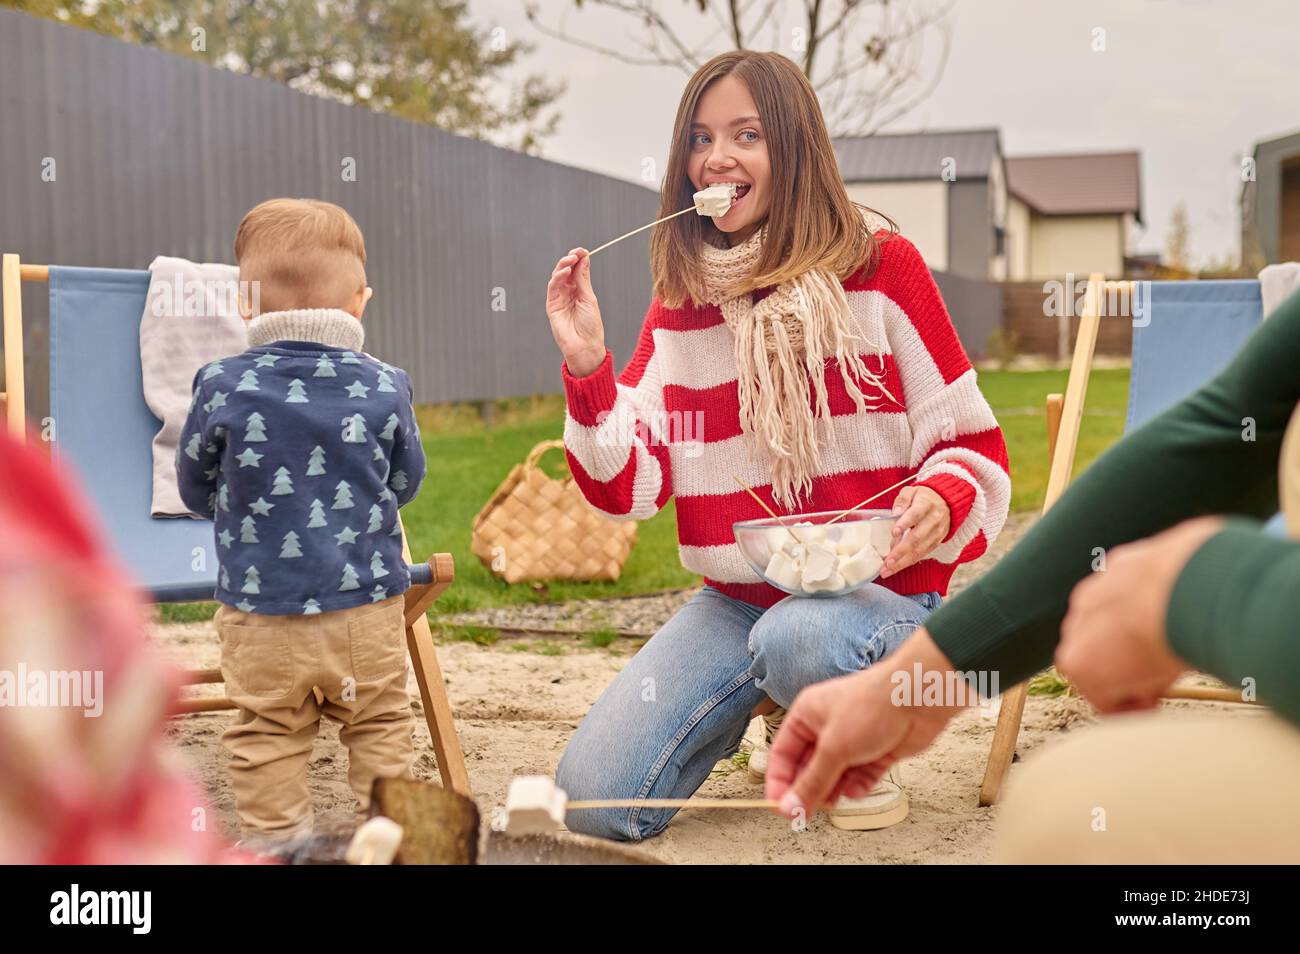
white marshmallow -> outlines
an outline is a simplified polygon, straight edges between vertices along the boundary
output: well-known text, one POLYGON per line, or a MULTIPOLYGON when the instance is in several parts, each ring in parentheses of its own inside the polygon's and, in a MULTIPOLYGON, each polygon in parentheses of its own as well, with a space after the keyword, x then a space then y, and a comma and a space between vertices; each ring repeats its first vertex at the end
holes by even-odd
POLYGON ((824 580, 818 581, 809 581, 805 579, 804 591, 809 593, 826 591, 827 592, 843 589, 847 584, 845 579, 837 570, 824 580))
POLYGON ((808 545, 807 556, 802 572, 802 579, 806 588, 810 583, 824 581, 836 571, 837 556, 834 550, 822 544, 817 543, 808 545))
POLYGON ((801 570, 785 552, 779 551, 772 555, 764 572, 767 579, 787 589, 796 590, 800 588, 801 578, 801 570))
POLYGON ((870 536, 870 542, 877 552, 883 557, 887 556, 893 545, 892 531, 897 518, 885 518, 881 519, 868 521, 870 536))
POLYGON ((398 823, 384 816, 375 816, 364 823, 357 829, 345 853, 345 860, 348 864, 359 865, 386 865, 391 864, 400 846, 404 830, 398 823))
POLYGON ((868 527, 861 521, 852 521, 837 525, 839 532, 836 544, 836 551, 843 555, 851 555, 859 551, 870 539, 868 527))
POLYGON ((794 532, 801 542, 807 545, 826 543, 828 537, 828 528, 824 525, 820 525, 809 522, 802 522, 794 525, 794 532))
POLYGON ((565 791, 557 787, 553 779, 543 776, 521 776, 512 779, 506 799, 506 818, 505 833, 514 836, 549 833, 558 830, 564 823, 567 798, 565 791))
MULTIPOLYGON (((793 547, 797 542, 796 537, 792 535, 791 530, 784 527, 769 527, 764 530, 764 538, 768 544, 770 553, 776 553, 793 547)), ((794 531, 796 535, 800 532, 796 530, 794 531)))
POLYGON ((838 569, 846 581, 847 585, 855 585, 872 578, 878 573, 883 565, 883 559, 873 546, 868 544, 857 553, 847 559, 841 561, 838 569))
POLYGON ((709 186, 704 189, 694 193, 693 198, 695 209, 699 215, 717 218, 727 214, 733 204, 738 187, 735 183, 721 183, 709 186))
POLYGON ((835 524, 827 528, 826 540, 827 546, 835 547, 835 553, 847 556, 851 556, 860 550, 857 539, 855 539, 852 526, 846 526, 842 524, 835 524))

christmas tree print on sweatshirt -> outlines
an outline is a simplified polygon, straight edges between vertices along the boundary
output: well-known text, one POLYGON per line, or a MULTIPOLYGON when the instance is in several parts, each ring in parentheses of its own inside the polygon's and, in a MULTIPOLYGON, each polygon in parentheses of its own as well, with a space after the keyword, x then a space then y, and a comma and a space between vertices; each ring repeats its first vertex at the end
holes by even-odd
POLYGON ((413 392, 407 373, 361 352, 362 324, 349 313, 335 310, 303 310, 262 315, 250 325, 250 350, 206 365, 194 377, 194 396, 176 456, 180 496, 192 513, 213 519, 220 570, 215 599, 246 612, 280 615, 328 612, 387 599, 410 587, 397 519, 398 509, 417 495, 425 473, 425 458, 412 406, 413 392))

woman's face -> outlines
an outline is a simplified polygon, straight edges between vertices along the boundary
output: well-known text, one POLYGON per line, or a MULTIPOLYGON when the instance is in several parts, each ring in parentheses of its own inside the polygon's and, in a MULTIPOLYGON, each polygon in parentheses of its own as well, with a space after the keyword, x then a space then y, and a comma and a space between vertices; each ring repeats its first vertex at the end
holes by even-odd
POLYGON ((711 83, 698 100, 690 132, 690 154, 687 171, 696 191, 718 183, 737 183, 737 199, 726 215, 712 220, 734 245, 744 242, 760 227, 766 218, 771 200, 771 172, 767 145, 757 108, 744 81, 734 75, 727 75, 711 83))

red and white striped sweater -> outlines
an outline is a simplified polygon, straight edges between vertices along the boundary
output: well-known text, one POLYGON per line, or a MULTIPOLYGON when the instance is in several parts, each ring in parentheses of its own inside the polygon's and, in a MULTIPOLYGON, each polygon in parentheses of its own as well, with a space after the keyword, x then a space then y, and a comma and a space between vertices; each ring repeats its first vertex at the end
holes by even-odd
MULTIPOLYGON (((784 510, 772 498, 768 462, 751 453, 740 426, 734 338, 717 306, 664 307, 657 299, 650 306, 633 357, 616 379, 610 353, 588 377, 576 378, 561 364, 567 399, 564 438, 569 467, 589 503, 617 519, 648 519, 675 495, 681 563, 724 593, 767 608, 786 596, 756 576, 734 541, 733 522, 767 516, 755 501, 731 479, 735 473, 779 514, 784 510)), ((873 409, 858 413, 832 357, 824 368, 836 444, 823 447, 811 494, 800 499, 801 513, 845 509, 922 469, 938 468, 920 483, 942 496, 951 513, 951 533, 927 558, 879 583, 901 594, 946 590, 956 565, 982 555, 1004 525, 1011 497, 1005 441, 954 329, 933 278, 913 244, 897 234, 883 242, 876 269, 867 277, 860 270, 842 283, 864 342, 858 342, 864 361, 901 405, 855 377, 873 409)), ((896 490, 871 503, 872 507, 891 507, 896 490)))

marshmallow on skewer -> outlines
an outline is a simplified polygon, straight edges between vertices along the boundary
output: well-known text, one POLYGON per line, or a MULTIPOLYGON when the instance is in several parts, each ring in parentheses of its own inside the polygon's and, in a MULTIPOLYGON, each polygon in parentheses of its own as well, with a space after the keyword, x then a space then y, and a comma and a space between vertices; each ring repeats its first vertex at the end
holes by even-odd
POLYGON ((507 795, 505 811, 506 816, 505 833, 514 836, 549 833, 559 830, 563 825, 566 811, 567 795, 565 791, 557 787, 553 779, 545 776, 520 776, 512 779, 507 795))
POLYGON ((375 816, 364 823, 357 829, 345 853, 345 860, 348 864, 359 865, 387 865, 392 863, 400 846, 403 834, 401 825, 389 818, 382 816, 375 816))
POLYGON ((726 215, 734 202, 738 186, 734 183, 721 183, 709 186, 704 189, 694 193, 693 197, 695 209, 699 215, 717 218, 726 215))

